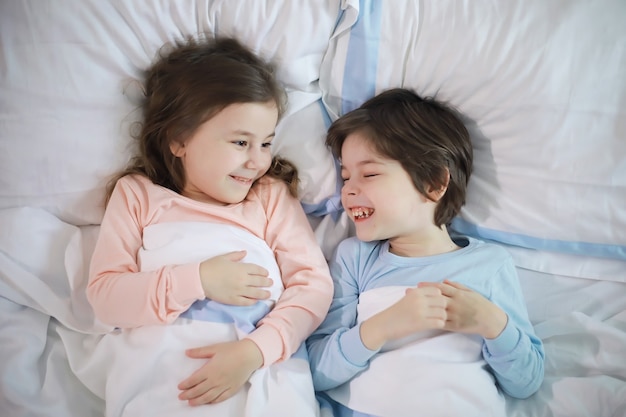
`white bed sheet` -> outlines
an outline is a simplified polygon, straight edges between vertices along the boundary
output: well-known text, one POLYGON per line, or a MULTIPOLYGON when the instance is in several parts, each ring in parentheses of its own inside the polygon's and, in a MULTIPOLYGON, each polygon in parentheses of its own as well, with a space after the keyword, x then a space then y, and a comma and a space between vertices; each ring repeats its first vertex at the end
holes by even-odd
POLYGON ((350 221, 338 211, 336 165, 322 141, 328 122, 366 95, 390 86, 405 85, 429 93, 438 92, 476 120, 470 127, 477 146, 477 168, 463 220, 509 237, 536 238, 541 250, 507 246, 516 261, 530 317, 546 347, 546 381, 538 393, 527 400, 507 399, 508 417, 626 417, 626 211, 624 207, 626 83, 626 4, 622 1, 559 0, 551 2, 448 0, 437 1, 321 0, 276 1, 192 0, 187 2, 99 0, 0 1, 0 417, 100 417, 104 415, 103 378, 94 377, 91 353, 100 333, 111 329, 96 320, 85 297, 86 270, 102 213, 103 184, 128 158, 129 128, 138 96, 130 80, 137 79, 160 45, 182 35, 205 31, 223 34, 236 33, 248 44, 279 62, 279 75, 288 87, 291 108, 277 131, 276 150, 295 160, 302 172, 301 195, 307 211, 321 215, 311 220, 327 258, 341 238, 350 234, 350 221), (347 54, 353 30, 369 26, 378 30, 365 40, 378 47, 375 66, 360 65, 362 56, 347 54), (549 252, 544 245, 578 247, 575 254, 549 252), (586 249, 609 251, 612 258, 585 256, 586 249), (359 89, 355 98, 343 90, 346 79, 359 89), (440 47, 444 35, 448 48, 440 47))
MULTIPOLYGON (((94 394, 104 392, 104 379, 94 378, 91 353, 99 333, 107 328, 95 320, 86 302, 84 291, 86 277, 84 272, 98 227, 79 227, 67 224, 42 209, 0 209, 0 352, 1 364, 0 410, 2 416, 77 416, 103 417, 104 399, 94 394)), ((508 417, 624 417, 626 409, 626 283, 574 278, 521 269, 519 273, 531 320, 545 344, 546 354, 546 380, 538 393, 526 400, 507 399, 508 417)))

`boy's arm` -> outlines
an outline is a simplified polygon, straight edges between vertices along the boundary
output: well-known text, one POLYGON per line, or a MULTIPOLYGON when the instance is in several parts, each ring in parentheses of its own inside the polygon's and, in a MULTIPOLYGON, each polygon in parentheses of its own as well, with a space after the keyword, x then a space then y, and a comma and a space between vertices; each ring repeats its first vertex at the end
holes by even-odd
POLYGON ((356 324, 359 291, 355 275, 358 251, 354 240, 347 240, 340 244, 334 257, 330 263, 330 268, 334 284, 334 294, 332 303, 326 318, 315 332, 307 339, 307 346, 315 390, 321 391, 331 389, 349 380, 368 367, 369 361, 379 350, 369 350, 363 343, 360 334, 360 326, 356 324))
POLYGON ((491 301, 507 313, 508 320, 502 332, 494 339, 485 338, 483 346, 483 356, 492 369, 498 383, 504 392, 515 398, 527 398, 538 390, 544 379, 544 361, 545 355, 542 342, 536 335, 528 317, 526 306, 513 262, 506 262, 492 281, 496 284, 492 290, 491 301))
POLYGON ((525 398, 536 392, 544 378, 544 354, 542 342, 535 334, 529 319, 515 268, 508 255, 495 275, 488 279, 491 288, 489 298, 476 291, 457 282, 452 281, 420 283, 417 287, 424 288, 435 287, 441 289, 442 294, 448 298, 447 308, 447 319, 444 329, 449 331, 480 335, 483 339, 483 356, 491 368, 502 390, 511 396, 518 398, 525 398))

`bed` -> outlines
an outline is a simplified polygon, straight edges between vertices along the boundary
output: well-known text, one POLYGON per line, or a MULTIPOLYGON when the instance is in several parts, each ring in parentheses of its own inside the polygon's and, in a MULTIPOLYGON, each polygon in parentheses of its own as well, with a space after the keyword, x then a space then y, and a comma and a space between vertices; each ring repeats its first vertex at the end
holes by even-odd
POLYGON ((96 320, 85 296, 86 272, 103 210, 104 187, 109 176, 129 160, 130 135, 140 95, 137 81, 163 43, 203 33, 237 36, 254 50, 277 63, 278 75, 288 90, 289 110, 278 126, 275 151, 292 160, 301 172, 300 198, 327 258, 340 240, 352 234, 349 223, 340 207, 337 163, 323 143, 330 122, 383 89, 401 86, 447 101, 463 113, 475 147, 475 167, 466 204, 451 229, 504 246, 514 257, 531 319, 546 348, 546 378, 538 393, 525 400, 506 399, 507 417, 626 417, 626 25, 626 3, 621 0, 480 1, 348 0, 192 0, 181 1, 59 0, 0 1, 0 414, 4 417, 104 417, 104 383, 90 355, 106 327, 96 320))

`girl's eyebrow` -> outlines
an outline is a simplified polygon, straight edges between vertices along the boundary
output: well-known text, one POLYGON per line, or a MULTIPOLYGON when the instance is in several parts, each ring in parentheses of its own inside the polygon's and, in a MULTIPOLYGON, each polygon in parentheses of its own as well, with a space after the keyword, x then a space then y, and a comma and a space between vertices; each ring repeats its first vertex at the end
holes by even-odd
MULTIPOLYGON (((233 133, 232 134, 240 136, 250 137, 254 137, 256 136, 252 133, 244 130, 235 130, 231 132, 233 133)), ((274 138, 276 134, 275 132, 276 131, 272 132, 264 139, 273 138, 274 138)))

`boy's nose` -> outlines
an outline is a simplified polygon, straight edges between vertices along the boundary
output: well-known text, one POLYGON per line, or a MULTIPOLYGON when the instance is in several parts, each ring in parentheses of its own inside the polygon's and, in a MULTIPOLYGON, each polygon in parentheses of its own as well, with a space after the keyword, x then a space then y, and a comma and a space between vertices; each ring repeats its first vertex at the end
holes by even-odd
POLYGON ((346 195, 356 195, 358 190, 355 184, 354 184, 350 182, 345 182, 342 188, 342 193, 346 195))

